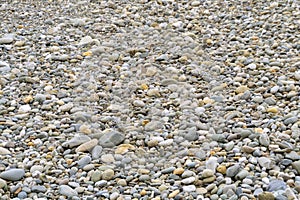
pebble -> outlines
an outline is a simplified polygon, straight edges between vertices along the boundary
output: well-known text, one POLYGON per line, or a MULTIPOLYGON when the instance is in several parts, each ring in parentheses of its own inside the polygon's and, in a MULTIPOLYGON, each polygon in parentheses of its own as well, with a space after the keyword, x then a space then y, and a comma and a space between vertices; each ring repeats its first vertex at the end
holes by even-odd
POLYGON ((284 181, 280 180, 274 180, 270 181, 270 182, 268 186, 268 191, 271 192, 277 191, 280 190, 285 190, 287 187, 286 183, 284 181))
POLYGON ((79 161, 78 159, 78 162, 77 162, 79 166, 79 168, 82 168, 91 162, 92 158, 91 157, 87 155, 87 156, 82 157, 79 161))
POLYGON ((292 163, 292 167, 296 170, 299 175, 300 173, 300 161, 296 161, 292 163))
POLYGON ((0 147, 0 154, 2 155, 11 154, 11 152, 7 149, 3 147, 0 147))
POLYGON ((273 194, 269 192, 262 192, 264 193, 260 193, 258 196, 258 200, 275 200, 275 198, 273 194))
POLYGON ((92 147, 92 150, 91 155, 93 160, 98 159, 100 158, 103 148, 101 146, 97 145, 96 146, 95 145, 93 149, 92 147))
POLYGON ((105 180, 111 180, 114 176, 114 171, 112 169, 108 169, 104 171, 102 175, 102 179, 105 180))
POLYGON ((25 176, 25 170, 23 169, 9 169, 9 170, 1 172, 0 174, 0 178, 11 181, 17 181, 21 179, 25 176))
POLYGON ((196 191, 196 186, 194 185, 189 185, 185 186, 182 186, 183 191, 186 192, 192 192, 196 191))
POLYGON ((115 161, 115 159, 113 155, 111 154, 105 154, 101 156, 101 161, 105 163, 114 163, 115 161))
POLYGON ((93 139, 91 140, 86 142, 82 144, 75 149, 76 152, 82 152, 89 151, 95 147, 98 143, 98 140, 97 139, 93 139))
POLYGON ((226 172, 226 176, 229 177, 233 177, 237 175, 240 170, 240 165, 236 164, 232 166, 228 168, 227 168, 226 172))
POLYGON ((4 180, 0 178, 0 189, 7 189, 7 182, 4 180))
POLYGON ((69 197, 78 196, 78 195, 77 191, 71 188, 70 186, 66 185, 60 185, 59 188, 59 192, 60 194, 68 197, 69 199, 69 197))
POLYGON ((116 131, 111 131, 109 132, 104 134, 99 140, 99 145, 103 146, 101 147, 110 148, 116 146, 121 143, 125 139, 124 135, 116 131))

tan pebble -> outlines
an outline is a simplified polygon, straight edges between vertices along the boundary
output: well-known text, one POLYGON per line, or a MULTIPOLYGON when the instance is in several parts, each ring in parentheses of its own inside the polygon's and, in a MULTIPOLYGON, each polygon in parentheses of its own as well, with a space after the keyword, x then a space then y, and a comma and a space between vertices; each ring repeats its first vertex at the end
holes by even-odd
POLYGON ((185 170, 182 168, 178 168, 174 170, 173 173, 173 174, 177 175, 181 175, 185 170))
POLYGON ((135 150, 135 147, 133 145, 129 144, 122 144, 118 146, 118 147, 115 151, 116 154, 123 154, 127 152, 129 151, 127 150, 135 150))
POLYGON ((263 129, 261 128, 255 128, 254 131, 256 133, 263 133, 263 129))
POLYGON ((170 198, 174 198, 178 193, 179 195, 180 190, 176 190, 172 192, 167 196, 170 198))
POLYGON ((18 47, 24 46, 25 42, 26 41, 16 41, 14 45, 18 47))
POLYGON ((167 186, 162 184, 163 185, 160 185, 158 189, 161 191, 164 191, 168 189, 168 187, 167 186))
POLYGON ((196 192, 199 194, 206 194, 207 193, 207 189, 202 187, 198 188, 197 187, 196 192))
POLYGON ((138 173, 143 174, 149 174, 150 172, 150 170, 146 169, 140 169, 139 168, 138 173))
POLYGON ((149 67, 146 72, 146 76, 154 76, 157 72, 157 68, 155 67, 149 67))
POLYGON ((235 92, 238 94, 244 93, 245 92, 249 90, 250 89, 246 86, 238 86, 240 87, 236 88, 235 92))
POLYGON ((118 185, 123 186, 127 186, 127 181, 124 179, 119 179, 117 182, 118 185))
POLYGON ((206 39, 206 44, 208 45, 212 45, 213 41, 214 40, 208 39, 206 39))
POLYGON ((179 62, 182 62, 183 63, 187 61, 188 59, 188 57, 187 56, 183 56, 179 58, 179 62))
POLYGON ((84 124, 80 126, 79 131, 82 133, 87 134, 91 134, 92 132, 90 128, 88 127, 90 126, 88 126, 84 124))
POLYGON ((255 148, 248 146, 242 146, 242 151, 246 153, 251 154, 255 149, 255 148))
POLYGON ((223 174, 226 174, 226 166, 224 165, 220 165, 217 167, 217 171, 223 174))
POLYGON ((156 140, 151 140, 147 142, 147 145, 150 147, 154 147, 158 145, 158 141, 156 140))
POLYGON ((93 139, 89 141, 82 144, 76 148, 75 152, 83 152, 88 151, 90 150, 98 144, 98 139, 93 139))
POLYGON ((32 95, 29 95, 23 98, 23 102, 27 104, 33 101, 33 99, 32 95))
POLYGON ((60 100, 59 100, 55 102, 59 105, 64 105, 64 101, 60 100))
POLYGON ((277 113, 278 112, 278 108, 276 107, 269 107, 268 109, 267 107, 267 112, 273 113, 277 113))
POLYGON ((150 89, 147 91, 147 95, 151 97, 160 97, 161 96, 159 90, 157 89, 150 89))
POLYGON ((140 193, 140 195, 142 195, 143 196, 147 194, 147 192, 144 188, 140 193))
POLYGON ((67 159, 66 162, 69 166, 70 165, 73 163, 73 160, 71 159, 67 159))

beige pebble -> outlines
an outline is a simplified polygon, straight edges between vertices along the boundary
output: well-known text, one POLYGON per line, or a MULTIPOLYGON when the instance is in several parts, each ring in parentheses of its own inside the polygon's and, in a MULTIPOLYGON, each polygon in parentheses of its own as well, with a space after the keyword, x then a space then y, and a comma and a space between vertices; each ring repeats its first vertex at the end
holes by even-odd
POLYGON ((90 128, 88 127, 90 126, 88 126, 84 124, 80 126, 79 131, 82 133, 87 134, 91 134, 92 132, 90 128))
POLYGON ((0 155, 12 154, 11 153, 8 149, 7 149, 3 147, 0 147, 0 155))
POLYGON ((244 85, 240 86, 237 88, 236 88, 235 92, 238 94, 244 93, 245 92, 249 90, 250 89, 246 86, 242 86, 244 85))
POLYGON ((169 198, 174 198, 178 193, 179 195, 180 190, 175 190, 168 195, 169 198))
POLYGON ((135 147, 133 145, 129 144, 123 144, 119 145, 115 151, 115 154, 124 154, 130 150, 135 150, 135 147))
POLYGON ((98 139, 93 139, 91 140, 86 142, 82 144, 76 148, 75 152, 85 152, 90 150, 98 144, 98 139))

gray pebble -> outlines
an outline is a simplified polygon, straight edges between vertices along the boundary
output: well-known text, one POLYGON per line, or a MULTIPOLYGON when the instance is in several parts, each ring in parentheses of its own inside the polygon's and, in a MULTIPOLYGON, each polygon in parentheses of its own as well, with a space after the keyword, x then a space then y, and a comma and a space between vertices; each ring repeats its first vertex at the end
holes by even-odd
POLYGON ((273 180, 269 183, 267 191, 268 190, 270 192, 272 192, 280 190, 285 190, 287 187, 286 183, 284 181, 280 180, 273 180))
POLYGON ((111 131, 109 132, 104 134, 99 140, 99 145, 101 145, 103 147, 110 148, 115 146, 121 143, 125 139, 124 135, 116 131, 111 131))
POLYGON ((226 170, 226 176, 229 177, 234 177, 236 174, 237 176, 237 174, 240 170, 240 165, 238 164, 236 164, 230 167, 226 170))
POLYGON ((102 149, 103 149, 100 145, 96 145, 92 150, 91 155, 92 155, 92 159, 99 159, 101 155, 102 149))
POLYGON ((17 181, 21 179, 25 176, 25 172, 24 169, 10 169, 6 171, 0 173, 0 178, 11 181, 17 181))
POLYGON ((79 166, 79 168, 82 168, 91 162, 91 160, 92 160, 90 156, 86 156, 82 157, 80 160, 79 159, 77 163, 79 166))

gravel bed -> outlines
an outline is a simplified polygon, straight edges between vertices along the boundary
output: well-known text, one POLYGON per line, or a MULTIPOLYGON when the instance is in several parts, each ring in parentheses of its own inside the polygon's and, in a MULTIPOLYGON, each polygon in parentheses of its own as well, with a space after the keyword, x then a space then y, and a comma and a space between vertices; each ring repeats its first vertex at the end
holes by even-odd
POLYGON ((272 1, 196 0, 192 1, 180 0, 118 0, 112 1, 90 0, 83 1, 67 0, 1 1, 0 9, 0 199, 26 200, 69 199, 149 200, 180 199, 215 200, 295 200, 300 198, 300 5, 299 0, 272 1))

